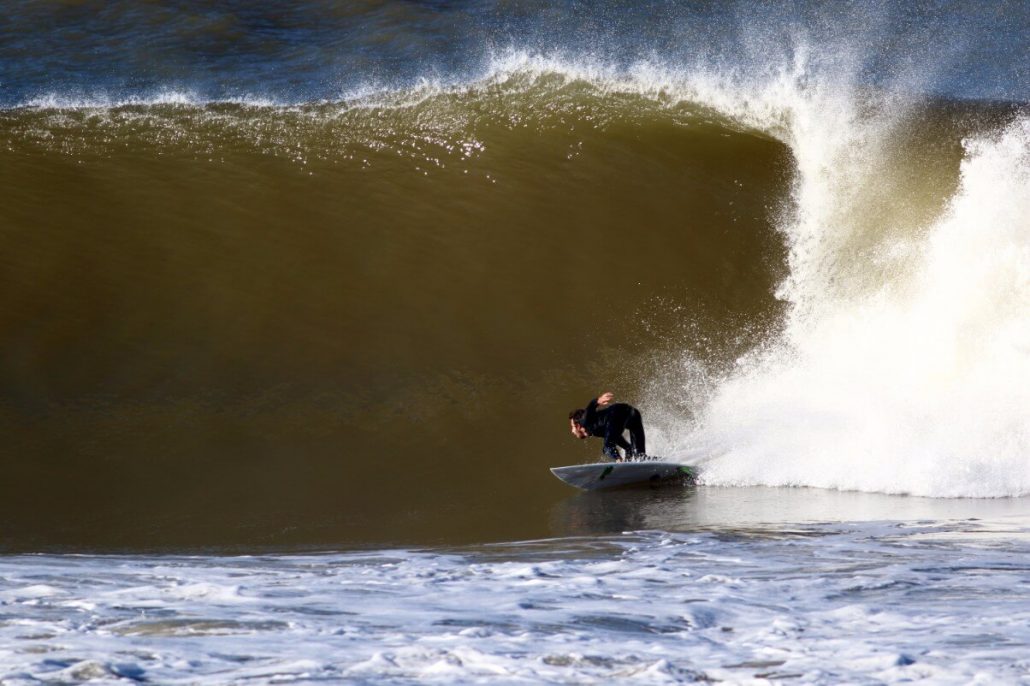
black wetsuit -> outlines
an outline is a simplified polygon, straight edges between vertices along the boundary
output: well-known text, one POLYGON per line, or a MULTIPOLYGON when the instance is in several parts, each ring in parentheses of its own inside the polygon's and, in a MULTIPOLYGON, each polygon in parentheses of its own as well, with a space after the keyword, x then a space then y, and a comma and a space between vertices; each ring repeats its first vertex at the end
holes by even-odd
POLYGON ((645 436, 640 412, 630 404, 616 403, 600 409, 596 398, 591 400, 585 409, 585 413, 578 422, 591 436, 604 438, 603 454, 614 460, 622 459, 617 448, 624 448, 628 457, 645 455, 645 436), (630 441, 628 442, 622 437, 625 430, 630 431, 630 441))

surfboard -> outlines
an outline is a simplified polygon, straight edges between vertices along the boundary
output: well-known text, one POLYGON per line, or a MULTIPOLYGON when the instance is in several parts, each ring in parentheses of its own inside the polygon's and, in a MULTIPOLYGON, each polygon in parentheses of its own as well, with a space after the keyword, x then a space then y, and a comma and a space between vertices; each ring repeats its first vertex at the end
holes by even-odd
POLYGON ((690 484, 696 484, 696 468, 687 465, 655 459, 640 461, 594 463, 550 468, 551 472, 562 481, 572 486, 585 490, 595 490, 635 484, 654 483, 678 479, 690 484))

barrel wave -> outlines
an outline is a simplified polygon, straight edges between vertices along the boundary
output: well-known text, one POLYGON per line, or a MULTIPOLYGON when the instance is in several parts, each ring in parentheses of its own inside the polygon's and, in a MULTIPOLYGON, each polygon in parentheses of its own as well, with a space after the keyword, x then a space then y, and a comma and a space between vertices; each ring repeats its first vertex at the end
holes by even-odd
POLYGON ((889 43, 891 14, 862 12, 860 37, 842 28, 807 36, 782 17, 711 19, 676 37, 687 44, 706 26, 735 27, 709 37, 733 45, 734 60, 717 54, 593 51, 538 30, 533 49, 485 40, 462 59, 382 84, 365 72, 330 94, 312 87, 263 93, 260 76, 241 72, 237 90, 178 76, 133 90, 131 77, 90 89, 20 83, 0 111, 0 256, 0 427, 6 440, 0 510, 11 549, 346 545, 510 539, 540 535, 559 484, 547 482, 547 467, 591 459, 597 446, 572 444, 563 416, 608 386, 643 409, 652 451, 700 463, 706 484, 794 486, 945 497, 1013 497, 1030 492, 1030 143, 1025 91, 995 73, 1000 90, 954 93, 957 77, 927 39, 914 54, 871 50, 889 43))
POLYGON ((147 533, 129 513, 142 511, 181 543, 192 543, 198 531, 177 522, 201 517, 225 524, 204 530, 215 537, 254 541, 295 526, 311 538, 323 525, 359 538, 398 530, 405 539, 499 498, 513 508, 555 459, 583 459, 588 453, 564 442, 562 413, 585 402, 601 379, 631 394, 641 387, 638 367, 657 351, 678 351, 683 313, 705 305, 713 340, 723 322, 775 319, 779 308, 771 292, 783 265, 783 247, 771 220, 786 195, 791 158, 783 144, 693 103, 664 101, 559 73, 520 71, 458 89, 389 93, 352 102, 291 107, 234 103, 166 102, 17 108, 2 114, 7 156, 3 183, 21 190, 6 207, 5 251, 20 258, 5 266, 5 428, 21 448, 9 500, 12 518, 28 512, 26 499, 44 498, 56 520, 23 523, 52 536, 68 525, 73 542, 84 534, 60 505, 93 493, 105 532, 122 531, 132 545, 147 533), (452 513, 438 503, 455 500, 465 504, 452 513))

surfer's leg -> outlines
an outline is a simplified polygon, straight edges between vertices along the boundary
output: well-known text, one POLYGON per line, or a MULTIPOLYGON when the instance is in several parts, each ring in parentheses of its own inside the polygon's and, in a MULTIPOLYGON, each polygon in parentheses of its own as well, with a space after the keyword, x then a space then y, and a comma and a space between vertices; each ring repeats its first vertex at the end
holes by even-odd
POLYGON ((626 457, 632 457, 632 445, 624 439, 626 438, 621 435, 616 438, 616 442, 618 446, 624 451, 626 457))
POLYGON ((626 427, 629 431, 630 435, 630 450, 627 452, 632 456, 642 456, 646 454, 646 449, 645 434, 642 421, 642 417, 638 410, 634 410, 627 419, 626 427))
POLYGON ((632 448, 630 443, 625 440, 621 433, 610 433, 606 438, 603 451, 606 456, 615 461, 622 461, 623 457, 619 452, 619 447, 625 452, 625 456, 630 457, 632 448))

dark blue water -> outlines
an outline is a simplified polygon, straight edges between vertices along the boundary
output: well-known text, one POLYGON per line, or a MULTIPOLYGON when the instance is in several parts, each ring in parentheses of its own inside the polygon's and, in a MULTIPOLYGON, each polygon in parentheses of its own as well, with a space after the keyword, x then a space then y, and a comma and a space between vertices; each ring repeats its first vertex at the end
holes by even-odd
POLYGON ((341 3, 313 0, 272 5, 246 2, 48 2, 22 1, 8 3, 0 22, 0 105, 9 107, 49 98, 64 102, 152 100, 174 92, 196 101, 248 98, 293 103, 340 99, 357 91, 402 88, 424 79, 447 82, 464 81, 483 73, 497 55, 516 50, 626 68, 640 61, 676 68, 729 66, 747 74, 781 65, 802 53, 818 61, 853 61, 866 83, 958 98, 1026 101, 1030 95, 1030 5, 1019 0, 977 3, 921 2, 782 3, 768 8, 745 2, 665 2, 601 3, 552 0, 446 2, 375 0, 341 3))

